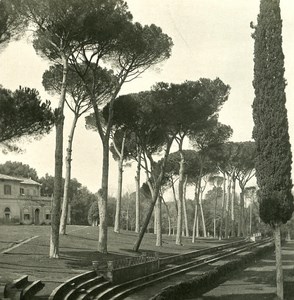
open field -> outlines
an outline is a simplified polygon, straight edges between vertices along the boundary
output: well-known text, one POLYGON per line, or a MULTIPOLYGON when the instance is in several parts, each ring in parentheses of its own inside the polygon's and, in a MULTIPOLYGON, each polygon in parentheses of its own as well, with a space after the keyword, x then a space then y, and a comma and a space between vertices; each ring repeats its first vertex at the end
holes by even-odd
MULTIPOLYGON (((139 254, 132 251, 137 234, 129 231, 123 231, 119 234, 114 234, 112 228, 109 228, 108 247, 109 254, 105 255, 97 252, 98 228, 86 226, 68 226, 67 235, 60 237, 60 259, 52 259, 48 258, 49 248, 50 226, 25 226, 21 225, 11 226, 6 226, 2 225, 0 228, 0 253, 11 247, 17 246, 9 252, 0 254, 0 284, 19 277, 25 274, 29 275, 29 280, 36 280, 40 279, 47 285, 42 293, 48 293, 56 286, 68 279, 78 274, 91 269, 93 260, 103 261, 139 254), (20 244, 23 240, 33 238, 26 243, 20 244)), ((164 243, 162 247, 155 247, 155 235, 149 233, 144 236, 140 251, 156 251, 161 256, 176 254, 213 246, 227 242, 210 239, 200 239, 194 244, 191 243, 191 239, 183 238, 183 246, 179 246, 175 245, 175 236, 163 236, 164 243)))

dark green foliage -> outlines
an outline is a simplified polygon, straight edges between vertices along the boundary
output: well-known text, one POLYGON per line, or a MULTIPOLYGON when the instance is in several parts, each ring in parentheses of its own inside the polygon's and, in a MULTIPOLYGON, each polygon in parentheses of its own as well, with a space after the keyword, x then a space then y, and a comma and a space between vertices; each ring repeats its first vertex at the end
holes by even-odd
POLYGON ((206 193, 205 198, 203 202, 203 209, 207 228, 206 228, 208 233, 209 232, 212 237, 213 235, 213 224, 214 212, 216 209, 216 217, 217 223, 216 221, 217 228, 216 232, 219 232, 218 225, 219 227, 219 221, 221 217, 221 212, 222 206, 221 208, 222 200, 222 194, 223 192, 222 187, 212 187, 214 188, 210 190, 206 193))
POLYGON ((99 213, 98 202, 96 201, 92 202, 92 203, 88 212, 88 221, 89 225, 96 225, 96 227, 99 223, 99 213))
POLYGON ((119 59, 119 63, 123 66, 130 66, 132 71, 144 67, 153 65, 162 61, 170 57, 171 53, 171 49, 173 45, 172 40, 169 36, 163 33, 160 27, 153 24, 143 26, 137 22, 133 24, 129 23, 129 26, 126 26, 124 31, 122 34, 122 39, 119 44, 118 55, 119 59))
MULTIPOLYGON (((70 206, 71 220, 71 224, 82 225, 88 225, 88 212, 92 204, 95 200, 97 202, 96 196, 92 193, 84 186, 74 178, 70 182, 68 195, 70 206)), ((50 197, 53 195, 54 187, 54 177, 47 174, 46 173, 45 177, 40 178, 39 182, 41 183, 41 195, 44 196, 50 197)), ((64 179, 62 179, 62 192, 63 194, 64 183, 64 179)))
POLYGON ((46 173, 44 177, 40 178, 39 182, 41 183, 41 196, 45 196, 50 197, 53 195, 54 185, 54 177, 49 175, 46 173))
POLYGON ((165 107, 165 109, 153 111, 154 114, 158 114, 158 120, 166 120, 166 125, 170 132, 177 134, 181 134, 190 135, 203 129, 208 127, 208 121, 215 116, 217 120, 217 113, 228 98, 230 90, 230 87, 222 82, 219 78, 212 80, 205 78, 201 78, 196 81, 185 81, 184 83, 180 84, 157 83, 153 88, 152 96, 158 108, 165 107))
POLYGON ((53 0, 10 0, 15 6, 20 16, 22 16, 28 21, 38 26, 35 32, 33 44, 37 52, 48 59, 58 61, 62 52, 66 56, 70 55, 72 50, 78 45, 82 45, 88 49, 92 49, 92 43, 98 41, 105 54, 117 47, 115 42, 121 34, 123 24, 132 19, 131 14, 127 11, 127 6, 124 1, 116 0, 53 0))
POLYGON ((9 31, 8 30, 8 23, 9 15, 7 11, 5 3, 1 0, 0 3, 0 43, 2 43, 8 39, 9 39, 10 35, 9 31))
POLYGON ((75 191, 73 191, 72 195, 69 195, 71 210, 71 220, 72 224, 81 225, 88 225, 88 213, 91 206, 93 202, 97 202, 97 200, 96 196, 92 193, 85 187, 80 184, 79 185, 75 191))
POLYGON ((273 226, 285 222, 290 219, 294 208, 293 204, 291 173, 292 154, 290 148, 288 129, 287 111, 285 105, 286 100, 285 91, 286 83, 284 77, 284 57, 282 49, 282 22, 280 14, 279 0, 261 0, 260 5, 260 12, 253 36, 255 40, 254 59, 255 64, 254 69, 254 79, 253 84, 255 91, 255 97, 253 105, 253 114, 254 124, 253 137, 256 142, 257 157, 255 166, 257 181, 259 187, 260 215, 264 222, 273 226))
MULTIPOLYGON (((68 68, 67 79, 67 87, 66 92, 72 100, 70 101, 66 99, 67 104, 72 111, 77 113, 80 115, 87 110, 91 106, 89 93, 85 87, 84 81, 81 78, 77 73, 73 65, 69 64, 68 68)), ((95 89, 95 93, 100 96, 98 98, 107 100, 107 97, 113 89, 115 84, 115 80, 112 74, 112 71, 107 70, 100 67, 95 67, 95 74, 91 74, 88 72, 84 79, 87 82, 93 80, 92 76, 97 78, 95 89)), ((50 66, 48 70, 43 73, 43 78, 42 83, 46 91, 52 94, 60 94, 62 89, 62 85, 63 69, 61 65, 55 64, 57 65, 50 66)), ((86 67, 80 66, 81 70, 84 72, 86 71, 86 67)))
POLYGON ((22 137, 35 135, 38 136, 49 132, 53 125, 54 118, 50 106, 50 102, 48 101, 42 103, 38 91, 34 89, 20 87, 19 89, 14 92, 6 89, 0 88, 0 143, 17 139, 22 137))
POLYGON ((5 163, 0 165, 0 173, 3 174, 11 176, 19 177, 30 178, 36 181, 38 181, 38 176, 36 170, 32 168, 28 165, 21 162, 16 162, 6 161, 5 163))
POLYGON ((244 189, 246 184, 254 175, 254 171, 256 155, 256 147, 254 142, 250 141, 243 142, 228 142, 223 144, 215 154, 218 164, 222 171, 223 171, 237 179, 238 179, 241 189, 244 189))
POLYGON ((0 0, 0 50, 5 46, 6 46, 10 39, 14 37, 15 38, 19 37, 24 31, 23 29, 24 29, 26 24, 25 20, 16 14, 15 6, 9 1, 11 0, 0 0))
MULTIPOLYGON (((46 173, 44 177, 40 178, 39 181, 41 184, 41 195, 44 196, 51 196, 53 195, 54 187, 54 177, 46 173)), ((74 195, 78 192, 81 187, 82 189, 82 185, 77 179, 73 178, 70 182, 69 194, 69 198, 72 199, 74 195)), ((62 179, 62 192, 63 194, 64 183, 64 179, 62 179)))

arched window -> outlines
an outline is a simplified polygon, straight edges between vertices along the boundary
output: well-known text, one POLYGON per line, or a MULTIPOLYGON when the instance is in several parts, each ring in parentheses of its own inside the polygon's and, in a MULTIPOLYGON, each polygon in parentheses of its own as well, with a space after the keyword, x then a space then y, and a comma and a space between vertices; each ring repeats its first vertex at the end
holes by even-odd
POLYGON ((24 220, 30 220, 30 216, 29 209, 28 208, 24 208, 23 212, 24 220))
POLYGON ((9 221, 11 217, 11 211, 9 207, 6 207, 4 211, 4 216, 6 221, 9 221))

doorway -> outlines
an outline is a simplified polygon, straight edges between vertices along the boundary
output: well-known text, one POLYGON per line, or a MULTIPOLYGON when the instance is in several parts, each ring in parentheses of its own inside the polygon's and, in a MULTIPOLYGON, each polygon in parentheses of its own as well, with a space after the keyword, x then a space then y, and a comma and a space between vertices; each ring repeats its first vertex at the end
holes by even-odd
POLYGON ((10 208, 6 207, 4 211, 4 222, 6 223, 10 223, 11 217, 11 213, 10 208))
POLYGON ((37 208, 35 211, 35 220, 34 224, 37 225, 41 224, 40 223, 40 210, 37 208))

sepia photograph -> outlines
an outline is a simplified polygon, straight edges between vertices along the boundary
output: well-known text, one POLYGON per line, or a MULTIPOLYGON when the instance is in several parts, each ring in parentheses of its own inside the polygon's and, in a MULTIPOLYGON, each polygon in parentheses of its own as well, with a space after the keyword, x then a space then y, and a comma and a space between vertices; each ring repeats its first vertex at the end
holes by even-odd
POLYGON ((294 2, 286 0, 0 0, 0 300, 92 300, 96 299, 159 300, 294 300, 294 199, 293 195, 294 91, 294 2))

